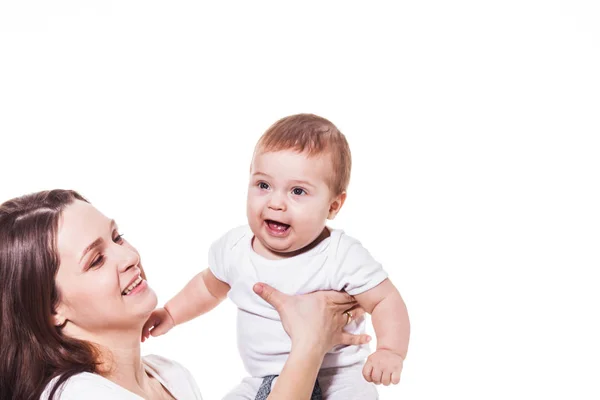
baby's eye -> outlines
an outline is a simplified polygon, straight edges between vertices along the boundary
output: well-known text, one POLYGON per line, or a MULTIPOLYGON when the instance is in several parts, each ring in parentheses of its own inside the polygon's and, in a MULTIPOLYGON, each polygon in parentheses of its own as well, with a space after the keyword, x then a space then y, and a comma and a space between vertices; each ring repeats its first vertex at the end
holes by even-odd
POLYGON ((260 189, 269 189, 269 185, 267 183, 263 182, 259 182, 258 186, 259 186, 260 189))
POLYGON ((294 188, 292 191, 294 195, 298 195, 299 196, 307 193, 306 192, 304 189, 300 188, 294 188))

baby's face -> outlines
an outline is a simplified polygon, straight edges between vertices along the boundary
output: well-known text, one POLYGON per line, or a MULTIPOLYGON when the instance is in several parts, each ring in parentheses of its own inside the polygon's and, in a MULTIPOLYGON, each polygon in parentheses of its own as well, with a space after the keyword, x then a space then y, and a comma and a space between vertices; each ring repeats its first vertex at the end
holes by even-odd
POLYGON ((301 249, 316 239, 323 231, 327 218, 332 218, 336 214, 329 209, 335 201, 326 180, 332 173, 330 158, 328 154, 308 158, 306 154, 289 150, 272 152, 256 152, 251 167, 247 203, 247 215, 250 227, 259 243, 254 244, 255 249, 260 253, 268 252, 272 255, 283 256, 288 253, 301 249))

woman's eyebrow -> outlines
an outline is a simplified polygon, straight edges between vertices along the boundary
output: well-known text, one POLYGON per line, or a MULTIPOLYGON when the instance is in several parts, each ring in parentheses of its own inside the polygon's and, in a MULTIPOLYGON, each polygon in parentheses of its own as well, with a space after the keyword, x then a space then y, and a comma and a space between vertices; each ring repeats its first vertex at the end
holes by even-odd
POLYGON ((82 260, 88 252, 102 244, 103 240, 102 238, 98 238, 95 240, 89 245, 86 248, 83 252, 79 262, 83 261, 82 260))
MULTIPOLYGON (((83 261, 82 260, 88 252, 102 244, 103 240, 102 238, 98 238, 91 243, 91 244, 86 247, 82 254, 79 262, 83 261)), ((110 222, 110 226, 111 230, 115 227, 116 227, 116 223, 114 219, 113 218, 110 222)))

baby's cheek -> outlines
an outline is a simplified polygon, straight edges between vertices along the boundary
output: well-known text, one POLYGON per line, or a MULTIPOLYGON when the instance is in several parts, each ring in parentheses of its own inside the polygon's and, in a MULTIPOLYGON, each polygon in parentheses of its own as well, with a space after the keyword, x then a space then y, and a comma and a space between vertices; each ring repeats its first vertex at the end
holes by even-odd
POLYGON ((322 228, 323 222, 317 212, 311 212, 307 211, 304 215, 302 215, 299 221, 302 227, 302 230, 308 234, 312 234, 313 232, 318 230, 322 228))

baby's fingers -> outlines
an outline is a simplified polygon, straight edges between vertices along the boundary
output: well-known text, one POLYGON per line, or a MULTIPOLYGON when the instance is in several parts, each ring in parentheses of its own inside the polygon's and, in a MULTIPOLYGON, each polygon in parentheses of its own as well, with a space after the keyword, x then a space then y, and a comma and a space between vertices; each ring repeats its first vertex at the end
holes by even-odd
POLYGON ((391 382, 395 385, 399 383, 400 381, 400 372, 398 371, 394 371, 392 374, 391 382))
POLYGON ((362 371, 364 379, 368 382, 372 382, 371 376, 373 368, 373 366, 372 364, 368 359, 364 366, 362 371))
POLYGON ((372 372, 371 375, 372 382, 377 385, 381 384, 382 376, 383 375, 382 370, 376 367, 374 367, 372 372))
POLYGON ((150 335, 150 329, 153 327, 154 323, 153 321, 149 320, 144 324, 144 326, 142 330, 142 342, 144 342, 150 335))
POLYGON ((160 322, 154 326, 154 327, 150 332, 150 334, 154 337, 156 337, 165 334, 169 329, 167 325, 161 322, 160 322))
POLYGON ((381 383, 385 386, 389 386, 391 382, 391 375, 392 375, 389 371, 385 370, 384 369, 382 376, 381 383))
POLYGON ((370 342, 371 338, 369 335, 365 334, 360 334, 356 335, 344 332, 341 337, 341 344, 346 345, 360 345, 365 344, 370 342))

